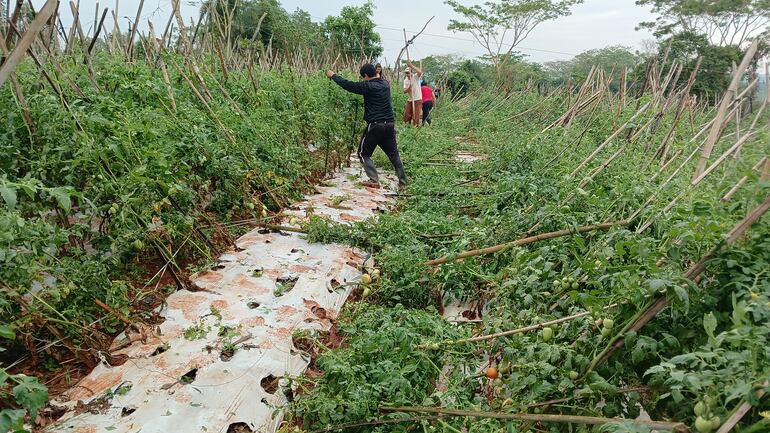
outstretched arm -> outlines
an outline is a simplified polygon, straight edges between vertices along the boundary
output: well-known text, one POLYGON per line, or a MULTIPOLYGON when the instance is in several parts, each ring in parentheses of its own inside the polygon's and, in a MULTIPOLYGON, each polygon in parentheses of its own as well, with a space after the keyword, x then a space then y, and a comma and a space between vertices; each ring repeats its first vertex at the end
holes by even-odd
POLYGON ((421 76, 423 75, 423 71, 412 63, 410 62, 409 61, 409 66, 414 70, 415 70, 417 75, 420 76, 421 76))
POLYGON ((362 95, 366 93, 368 83, 364 81, 360 82, 355 82, 347 80, 338 75, 331 70, 327 70, 326 75, 342 88, 349 92, 362 95))

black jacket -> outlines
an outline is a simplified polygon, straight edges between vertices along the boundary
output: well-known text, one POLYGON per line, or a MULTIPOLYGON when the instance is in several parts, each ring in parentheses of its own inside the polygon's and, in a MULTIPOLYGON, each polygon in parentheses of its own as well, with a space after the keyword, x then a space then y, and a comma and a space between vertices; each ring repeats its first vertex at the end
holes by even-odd
POLYGON ((353 82, 345 79, 335 74, 331 79, 341 87, 349 92, 362 95, 364 96, 364 120, 369 123, 376 122, 394 122, 395 118, 391 103, 390 84, 385 80, 380 78, 376 78, 366 81, 353 82))

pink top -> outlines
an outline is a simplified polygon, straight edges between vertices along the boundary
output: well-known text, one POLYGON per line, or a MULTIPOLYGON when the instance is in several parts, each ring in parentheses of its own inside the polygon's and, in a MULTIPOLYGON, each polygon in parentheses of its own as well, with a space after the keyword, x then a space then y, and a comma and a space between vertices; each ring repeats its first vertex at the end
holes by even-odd
POLYGON ((433 101, 434 100, 433 89, 426 85, 422 85, 421 87, 422 97, 422 101, 424 102, 429 101, 433 101))

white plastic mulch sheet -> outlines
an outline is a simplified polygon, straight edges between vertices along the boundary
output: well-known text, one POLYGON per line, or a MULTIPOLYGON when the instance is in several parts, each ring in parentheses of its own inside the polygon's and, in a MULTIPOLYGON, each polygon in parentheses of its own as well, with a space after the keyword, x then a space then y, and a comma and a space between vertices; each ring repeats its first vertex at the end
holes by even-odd
POLYGON ((468 151, 459 151, 455 153, 454 159, 459 162, 471 163, 479 161, 483 161, 489 159, 486 155, 479 153, 468 151))
MULTIPOLYGON (((310 244, 297 234, 254 230, 237 240, 237 250, 224 254, 215 268, 195 275, 192 279, 197 291, 178 291, 169 296, 162 314, 166 319, 159 327, 160 331, 114 354, 127 354, 128 361, 119 366, 100 365, 58 400, 71 410, 47 431, 61 433, 114 432, 118 433, 273 432, 282 420, 279 409, 287 400, 279 383, 282 376, 299 376, 310 361, 292 346, 292 333, 300 329, 328 330, 361 273, 360 268, 365 258, 362 253, 341 245, 310 244)), ((285 213, 302 218, 307 210, 340 222, 359 221, 373 216, 387 206, 386 190, 375 190, 361 187, 358 169, 346 169, 318 189, 319 193, 294 206, 285 213)))

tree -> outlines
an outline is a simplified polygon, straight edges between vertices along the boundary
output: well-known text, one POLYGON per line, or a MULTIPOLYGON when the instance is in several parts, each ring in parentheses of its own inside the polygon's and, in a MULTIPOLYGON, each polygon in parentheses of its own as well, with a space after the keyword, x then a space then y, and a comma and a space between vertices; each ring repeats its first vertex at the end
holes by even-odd
MULTIPOLYGON (((737 46, 719 46, 711 44, 706 35, 701 34, 690 31, 680 33, 661 42, 659 53, 659 61, 662 62, 665 50, 669 51, 668 57, 669 61, 676 61, 684 65, 687 71, 694 67, 698 57, 703 58, 692 92, 701 96, 713 97, 724 92, 729 84, 732 65, 740 62, 744 52, 737 46)), ((682 85, 687 79, 687 74, 681 74, 680 79, 682 85)))
POLYGON ((770 0, 636 0, 637 5, 652 6, 652 12, 659 15, 655 21, 640 23, 640 28, 652 29, 657 38, 664 38, 687 32, 705 34, 711 43, 720 46, 743 46, 751 39, 763 33, 767 35, 770 31, 770 0))
POLYGON ((346 6, 341 9, 340 16, 328 16, 323 23, 323 29, 325 34, 338 49, 349 54, 357 54, 370 59, 376 58, 382 53, 381 38, 375 30, 375 24, 372 19, 374 4, 368 0, 363 6, 346 6))
POLYGON ((509 59, 516 47, 529 36, 532 31, 541 23, 569 15, 571 6, 584 2, 581 0, 499 0, 498 2, 488 1, 482 5, 464 6, 456 0, 446 0, 445 3, 452 7, 454 12, 462 16, 461 20, 451 20, 447 30, 470 33, 479 44, 487 51, 489 59, 495 66, 498 71, 501 62, 509 59))
POLYGON ((226 37, 226 23, 231 22, 229 38, 232 43, 254 42, 260 47, 266 48, 270 46, 275 50, 283 52, 308 49, 317 50, 325 45, 326 41, 323 35, 319 24, 312 22, 308 13, 300 8, 291 14, 283 9, 277 0, 208 0, 202 7, 202 11, 208 15, 209 30, 226 37))
MULTIPOLYGON (((419 60, 415 60, 412 62, 421 67, 426 81, 431 82, 444 78, 454 71, 458 69, 462 61, 461 57, 451 54, 446 55, 432 55, 419 60)), ((406 61, 402 61, 402 68, 406 66, 406 61)))
POLYGON ((448 74, 446 86, 450 93, 453 95, 461 96, 470 91, 486 84, 494 84, 496 77, 496 70, 491 64, 481 62, 477 60, 466 60, 459 64, 457 68, 448 74))
POLYGON ((624 67, 629 71, 639 64, 641 59, 627 47, 619 46, 609 46, 604 48, 598 49, 588 50, 579 54, 570 60, 564 61, 555 61, 546 63, 546 67, 551 82, 559 84, 563 83, 571 79, 579 82, 585 80, 591 69, 595 66, 600 68, 607 74, 612 74, 613 82, 618 83, 621 72, 624 67))

